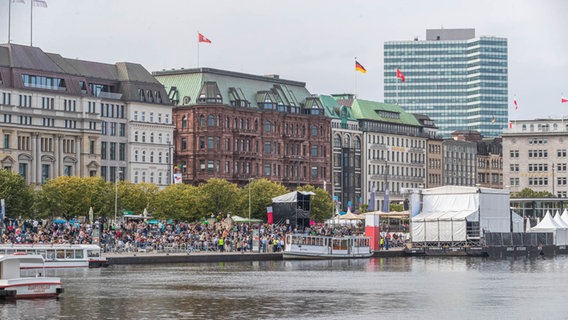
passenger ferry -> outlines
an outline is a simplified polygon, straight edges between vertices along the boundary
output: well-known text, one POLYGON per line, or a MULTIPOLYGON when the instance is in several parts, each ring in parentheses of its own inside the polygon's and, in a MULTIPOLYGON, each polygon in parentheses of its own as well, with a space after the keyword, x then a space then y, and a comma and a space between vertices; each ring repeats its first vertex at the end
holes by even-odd
POLYGON ((57 297, 64 291, 59 277, 50 277, 42 276, 42 273, 37 273, 35 277, 28 277, 22 276, 21 268, 22 264, 27 263, 37 264, 41 266, 45 259, 39 255, 15 254, 13 255, 0 255, 0 299, 14 299, 37 298, 42 298, 57 297))
POLYGON ((363 258, 367 258, 372 255, 369 237, 357 237, 351 236, 343 237, 321 236, 315 236, 300 234, 290 234, 286 236, 285 248, 283 255, 283 259, 340 259, 363 258))
POLYGON ((66 268, 89 267, 105 267, 109 265, 106 258, 101 256, 101 248, 97 245, 73 244, 0 244, 0 255, 8 255, 12 254, 25 255, 41 255, 45 260, 45 264, 25 262, 21 263, 21 268, 25 269, 36 268, 66 268))

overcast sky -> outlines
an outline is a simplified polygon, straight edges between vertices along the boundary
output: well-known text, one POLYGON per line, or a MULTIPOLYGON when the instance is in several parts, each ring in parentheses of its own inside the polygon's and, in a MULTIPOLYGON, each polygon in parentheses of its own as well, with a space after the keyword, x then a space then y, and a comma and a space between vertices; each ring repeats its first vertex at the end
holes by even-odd
MULTIPOLYGON (((560 104, 561 95, 568 96, 568 1, 482 0, 396 0, 390 1, 368 0, 285 0, 281 1, 247 0, 47 0, 48 8, 33 7, 33 44, 47 52, 58 53, 65 57, 111 63, 126 61, 140 63, 150 71, 197 67, 197 37, 198 30, 213 42, 199 45, 199 66, 256 74, 279 74, 282 78, 306 82, 309 91, 316 94, 355 93, 362 99, 383 101, 383 45, 385 41, 424 39, 426 28, 476 28, 476 36, 495 36, 507 38, 509 51, 509 119, 525 119, 568 116, 568 103, 560 104), (354 73, 354 56, 367 70, 366 74, 354 73), (515 112, 512 101, 516 95, 520 110, 515 112)), ((13 43, 30 45, 30 0, 25 0, 27 4, 12 3, 12 21, 11 38, 13 43)), ((8 0, 0 0, 0 43, 6 43, 8 36, 8 0)))

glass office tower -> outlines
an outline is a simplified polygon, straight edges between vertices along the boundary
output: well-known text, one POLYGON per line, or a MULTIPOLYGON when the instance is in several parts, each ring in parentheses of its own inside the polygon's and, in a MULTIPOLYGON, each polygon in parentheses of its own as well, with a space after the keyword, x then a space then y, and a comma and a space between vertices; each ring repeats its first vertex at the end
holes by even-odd
POLYGON ((402 41, 393 41, 384 43, 384 99, 386 103, 398 104, 408 112, 428 115, 439 129, 439 134, 446 138, 450 137, 451 132, 458 130, 476 130, 486 137, 497 137, 508 124, 508 62, 507 39, 494 37, 475 37, 475 29, 434 29, 426 31, 426 40, 402 41), (397 75, 397 68, 401 71, 405 79, 404 83, 397 75))

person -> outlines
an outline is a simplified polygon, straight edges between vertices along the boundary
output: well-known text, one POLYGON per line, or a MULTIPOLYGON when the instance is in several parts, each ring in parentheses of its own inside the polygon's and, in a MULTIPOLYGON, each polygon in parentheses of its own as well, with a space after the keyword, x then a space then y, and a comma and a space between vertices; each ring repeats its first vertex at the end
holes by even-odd
POLYGON ((538 249, 540 258, 541 256, 544 261, 545 258, 543 249, 542 244, 539 244, 538 249))

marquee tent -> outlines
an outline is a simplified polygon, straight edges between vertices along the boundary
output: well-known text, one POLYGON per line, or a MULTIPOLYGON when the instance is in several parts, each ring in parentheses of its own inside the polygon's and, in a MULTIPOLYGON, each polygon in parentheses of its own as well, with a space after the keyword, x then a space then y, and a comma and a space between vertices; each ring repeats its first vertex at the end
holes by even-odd
POLYGON ((553 240, 555 245, 564 245, 568 244, 568 229, 557 223, 552 217, 548 210, 545 215, 541 221, 535 226, 531 228, 531 232, 553 232, 553 240))
POLYGON ((514 213, 510 210, 509 197, 509 192, 505 190, 485 188, 460 186, 443 186, 441 187, 422 190, 423 198, 423 204, 422 211, 411 219, 411 236, 413 242, 464 242, 470 239, 478 239, 483 231, 488 232, 510 232, 512 223, 522 226, 522 220, 515 223, 514 213))

